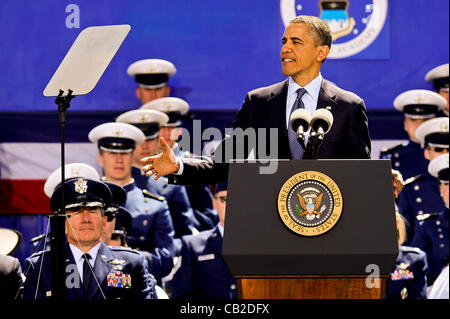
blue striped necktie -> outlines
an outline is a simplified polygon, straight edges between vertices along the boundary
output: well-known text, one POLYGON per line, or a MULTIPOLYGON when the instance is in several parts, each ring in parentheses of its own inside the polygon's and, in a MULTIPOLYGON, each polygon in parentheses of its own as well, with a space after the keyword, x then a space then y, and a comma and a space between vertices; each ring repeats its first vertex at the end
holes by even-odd
MULTIPOLYGON (((301 146, 298 142, 296 136, 296 134, 289 125, 288 131, 289 145, 291 153, 291 159, 301 159, 303 158, 303 154, 304 152, 301 146)), ((296 91, 297 93, 297 97, 293 105, 289 118, 289 123, 290 121, 290 117, 294 111, 300 108, 304 108, 304 105, 302 100, 301 100, 303 95, 307 92, 304 88, 300 88, 296 91)))

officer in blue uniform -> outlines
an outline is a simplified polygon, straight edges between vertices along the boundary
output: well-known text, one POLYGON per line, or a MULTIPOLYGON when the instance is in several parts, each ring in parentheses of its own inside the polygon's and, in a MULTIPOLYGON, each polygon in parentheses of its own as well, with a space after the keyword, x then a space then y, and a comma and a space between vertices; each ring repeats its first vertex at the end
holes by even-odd
POLYGON ((170 88, 168 84, 169 78, 173 76, 176 72, 175 66, 169 61, 161 59, 145 59, 134 62, 127 68, 127 74, 135 79, 138 86, 136 89, 136 95, 141 102, 141 105, 156 99, 170 96, 170 88))
POLYGON ((398 235, 399 253, 393 270, 389 275, 386 282, 386 299, 426 299, 427 295, 427 280, 426 273, 428 269, 426 255, 421 249, 403 245, 406 235, 405 223, 403 217, 396 211, 396 219, 398 235))
MULTIPOLYGON (((65 164, 65 180, 77 177, 83 177, 89 179, 100 181, 100 176, 95 168, 87 164, 86 163, 75 163, 65 164)), ((52 195, 57 185, 59 185, 61 181, 61 168, 59 167, 49 174, 44 185, 44 192, 49 199, 52 195)), ((46 233, 34 237, 30 240, 31 250, 30 255, 41 250, 44 250, 50 247, 50 236, 46 233), (46 241, 44 249, 44 240, 46 241)))
POLYGON ((429 71, 425 77, 425 81, 432 82, 434 87, 435 91, 446 99, 447 104, 443 111, 439 112, 439 116, 449 116, 449 62, 438 66, 429 71))
POLYGON ((411 246, 421 248, 427 255, 429 268, 428 273, 428 285, 432 286, 434 282, 441 272, 444 267, 448 264, 449 248, 449 154, 444 154, 432 160, 429 165, 429 173, 440 181, 439 189, 446 207, 440 211, 419 216, 416 218, 420 221, 416 226, 416 233, 411 246))
POLYGON ((160 144, 158 140, 160 128, 168 124, 169 118, 165 113, 159 111, 148 109, 141 109, 126 112, 120 115, 115 121, 132 124, 142 130, 146 137, 146 141, 136 149, 133 158, 132 176, 136 184, 139 188, 148 190, 151 193, 158 194, 167 200, 175 231, 175 238, 179 238, 184 235, 195 233, 197 232, 196 227, 198 223, 194 216, 189 200, 185 186, 168 185, 167 179, 161 179, 156 181, 147 177, 142 169, 143 165, 139 162, 141 158, 159 153, 160 144))
MULTIPOLYGON (((168 115, 169 119, 168 123, 161 127, 160 134, 165 140, 174 153, 176 157, 194 157, 197 156, 187 151, 183 151, 177 141, 182 133, 182 118, 186 118, 189 110, 189 104, 185 101, 179 98, 171 97, 167 97, 154 100, 141 106, 141 109, 149 109, 161 111, 168 115)), ((212 194, 208 185, 186 185, 185 188, 187 192, 190 204, 194 212, 196 222, 195 226, 197 230, 205 230, 214 228, 218 222, 218 216, 212 206, 212 194)), ((168 178, 164 177, 157 181, 162 180, 159 185, 166 188, 181 187, 178 185, 168 185, 168 178)))
POLYGON ((405 180, 427 172, 427 167, 428 163, 423 155, 423 150, 415 135, 416 128, 421 124, 430 119, 435 117, 445 107, 446 103, 445 99, 437 93, 427 90, 411 90, 403 93, 396 97, 394 101, 394 107, 398 110, 404 113, 404 128, 410 138, 407 142, 400 144, 388 149, 384 148, 380 153, 380 159, 391 159, 392 168, 399 171, 405 180))
MULTIPOLYGON (((440 211, 444 209, 444 203, 439 193, 439 182, 427 172, 416 176, 405 181, 405 185, 397 200, 398 209, 407 221, 407 229, 408 237, 407 241, 409 244, 413 240, 416 221, 416 217, 427 213, 440 211)), ((429 161, 442 154, 448 153, 449 143, 449 133, 448 129, 449 121, 448 117, 441 117, 432 119, 420 125, 416 131, 417 140, 425 147, 422 157, 429 161)))
POLYGON ((184 236, 181 238, 183 243, 179 267, 175 273, 172 282, 172 298, 183 299, 236 299, 238 294, 236 280, 230 272, 222 256, 222 247, 224 230, 225 212, 227 192, 227 182, 225 181, 217 185, 214 196, 213 204, 218 213, 220 221, 216 228, 209 230, 203 231, 196 235, 184 236))
MULTIPOLYGON (((80 177, 64 181, 65 198, 64 205, 67 213, 66 226, 67 241, 66 246, 66 299, 156 299, 155 285, 156 281, 148 272, 146 259, 137 252, 130 249, 119 247, 108 247, 101 240, 101 235, 106 222, 104 211, 111 198, 111 193, 107 185, 101 182, 80 177)), ((44 299, 52 296, 51 285, 51 251, 41 251, 28 258, 25 263, 25 269, 29 269, 24 286, 24 299, 44 299)), ((62 191, 63 185, 58 185, 50 200, 50 206, 53 211, 57 210, 61 202, 62 191)))
POLYGON ((132 224, 126 235, 126 242, 131 247, 146 252, 151 272, 158 280, 169 273, 173 266, 174 248, 173 238, 174 234, 173 225, 167 203, 164 198, 137 187, 131 175, 132 158, 135 145, 143 144, 145 137, 141 130, 134 126, 126 123, 112 122, 102 124, 92 129, 89 135, 90 141, 98 145, 99 151, 98 160, 104 171, 104 180, 120 185, 127 193, 127 198, 124 206, 132 216, 132 224))

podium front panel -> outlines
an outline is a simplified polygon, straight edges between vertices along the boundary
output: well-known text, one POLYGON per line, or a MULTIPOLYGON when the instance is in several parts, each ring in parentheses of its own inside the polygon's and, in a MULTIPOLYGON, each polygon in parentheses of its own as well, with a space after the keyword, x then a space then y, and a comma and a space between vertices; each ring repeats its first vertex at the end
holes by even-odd
POLYGON ((398 254, 397 234, 395 220, 395 209, 390 161, 386 160, 315 160, 285 161, 279 160, 276 174, 266 175, 260 173, 260 162, 230 163, 228 186, 228 190, 223 249, 223 255, 232 273, 237 276, 258 275, 359 275, 370 274, 377 275, 388 274, 392 269, 398 254), (327 232, 317 236, 304 236, 291 231, 283 222, 278 212, 278 195, 284 183, 294 175, 303 171, 318 171, 330 177, 338 186, 342 195, 343 204, 341 216, 335 225, 327 232))

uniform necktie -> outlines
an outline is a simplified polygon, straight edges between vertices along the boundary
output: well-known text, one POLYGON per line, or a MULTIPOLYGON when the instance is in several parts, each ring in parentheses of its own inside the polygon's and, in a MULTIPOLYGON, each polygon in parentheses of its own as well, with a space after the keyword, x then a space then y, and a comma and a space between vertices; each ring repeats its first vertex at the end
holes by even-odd
POLYGON ((83 267, 83 288, 85 296, 87 296, 87 294, 90 282, 92 278, 92 270, 89 264, 88 264, 90 259, 92 258, 89 254, 85 254, 83 258, 84 258, 83 267))
MULTIPOLYGON (((301 159, 303 158, 303 154, 304 152, 301 146, 298 142, 296 136, 296 132, 293 131, 289 123, 288 133, 290 152, 291 150, 291 159, 301 159)), ((303 101, 301 100, 303 95, 307 92, 304 88, 300 88, 296 91, 297 93, 297 97, 292 107, 291 112, 289 117, 289 121, 290 123, 290 118, 293 112, 296 110, 304 107, 303 101)))

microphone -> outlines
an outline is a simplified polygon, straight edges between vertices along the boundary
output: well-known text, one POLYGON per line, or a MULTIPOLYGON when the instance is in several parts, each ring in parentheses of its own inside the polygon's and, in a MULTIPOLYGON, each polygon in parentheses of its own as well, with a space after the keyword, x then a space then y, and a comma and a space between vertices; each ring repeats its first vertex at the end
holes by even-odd
POLYGON ((314 112, 310 123, 311 127, 311 130, 317 135, 319 140, 323 140, 325 134, 329 132, 333 123, 333 116, 331 112, 326 109, 319 109, 314 112))
POLYGON ((303 109, 298 109, 293 112, 292 113, 290 119, 290 126, 295 133, 296 133, 297 141, 299 142, 303 149, 305 149, 305 139, 304 141, 305 134, 308 130, 311 119, 311 115, 310 114, 307 110, 302 108, 303 109))

